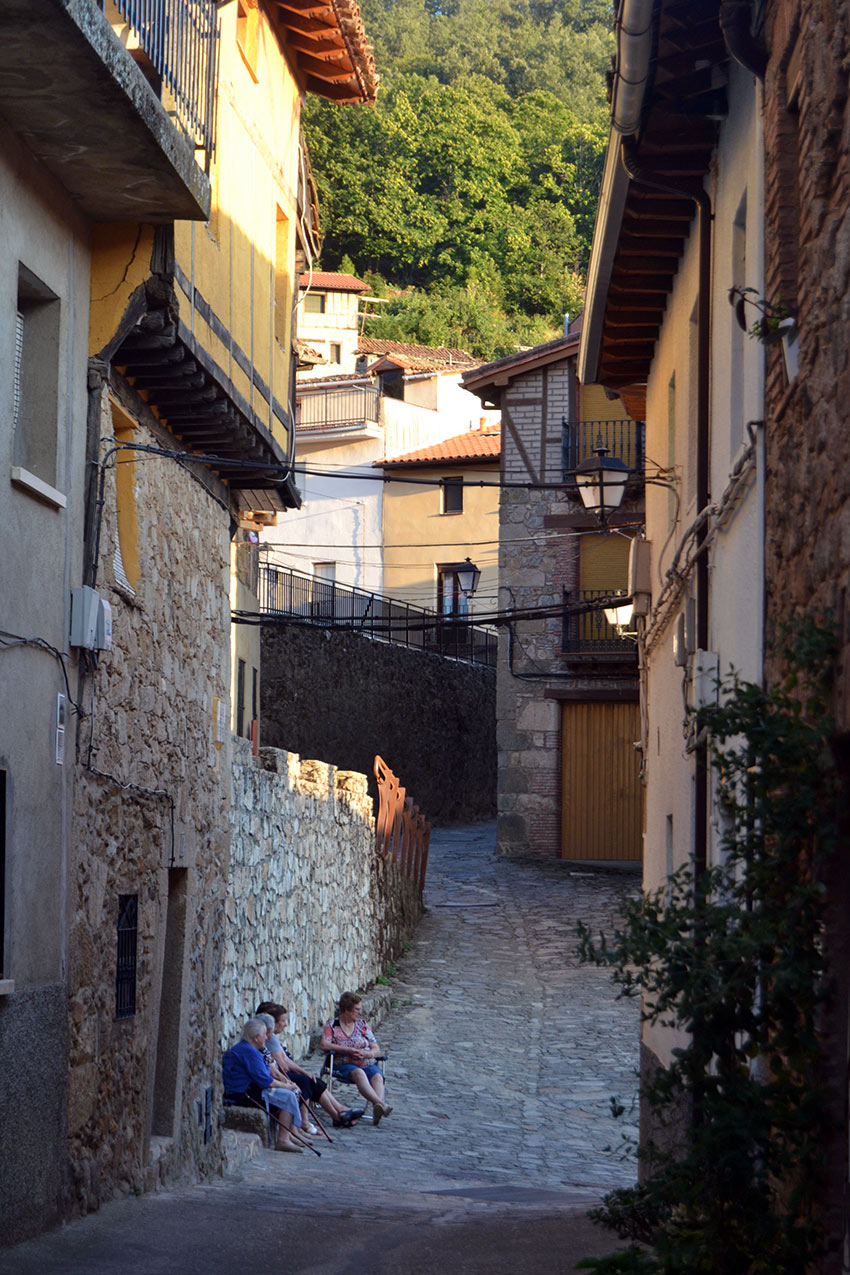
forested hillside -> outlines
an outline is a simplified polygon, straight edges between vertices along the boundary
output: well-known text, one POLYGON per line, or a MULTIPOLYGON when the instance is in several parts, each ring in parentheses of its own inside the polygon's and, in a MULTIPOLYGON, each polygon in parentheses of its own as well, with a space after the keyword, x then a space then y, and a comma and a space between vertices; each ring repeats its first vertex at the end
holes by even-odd
POLYGON ((382 80, 377 107, 362 110, 309 99, 304 120, 322 205, 324 269, 352 269, 393 301, 379 320, 370 320, 370 335, 464 347, 487 359, 557 334, 565 311, 575 313, 581 301, 606 135, 605 74, 613 49, 610 4, 602 0, 360 0, 382 80))

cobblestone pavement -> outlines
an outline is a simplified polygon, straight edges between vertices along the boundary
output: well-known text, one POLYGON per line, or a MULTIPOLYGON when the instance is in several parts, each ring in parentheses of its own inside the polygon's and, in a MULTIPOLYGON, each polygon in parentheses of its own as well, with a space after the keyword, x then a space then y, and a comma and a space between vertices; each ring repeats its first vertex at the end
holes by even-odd
POLYGON ((635 1161, 623 1151, 624 1136, 635 1136, 639 1007, 617 997, 607 972, 579 966, 575 954, 577 921, 610 932, 624 893, 638 890, 637 869, 585 869, 559 862, 495 858, 493 824, 441 830, 433 840, 426 893, 427 912, 392 981, 392 1008, 375 1033, 389 1056, 387 1094, 394 1111, 377 1129, 364 1122, 321 1146, 322 1158, 261 1152, 228 1178, 117 1205, 58 1234, 66 1238, 53 1266, 47 1238, 15 1249, 12 1265, 0 1264, 11 1275, 71 1275, 112 1270, 107 1257, 112 1248, 126 1269, 128 1236, 122 1242, 115 1227, 149 1228, 133 1262, 142 1273, 237 1270, 211 1260, 203 1239, 226 1252, 229 1218, 256 1234, 275 1217, 296 1214, 304 1249, 292 1244, 281 1270, 317 1275, 359 1271, 367 1259, 372 1272, 573 1271, 576 1258, 613 1247, 583 1231, 585 1207, 605 1191, 634 1181, 635 1161), (177 1230, 183 1205, 192 1207, 192 1250, 159 1252, 155 1235, 177 1230), (553 1258, 558 1217, 581 1230, 580 1251, 553 1258), (444 1226, 443 1240, 424 1249, 412 1237, 426 1224, 431 1238, 444 1226), (308 1243, 311 1217, 322 1227, 321 1250, 308 1243), (610 1113, 614 1095, 627 1111, 618 1121, 610 1113))

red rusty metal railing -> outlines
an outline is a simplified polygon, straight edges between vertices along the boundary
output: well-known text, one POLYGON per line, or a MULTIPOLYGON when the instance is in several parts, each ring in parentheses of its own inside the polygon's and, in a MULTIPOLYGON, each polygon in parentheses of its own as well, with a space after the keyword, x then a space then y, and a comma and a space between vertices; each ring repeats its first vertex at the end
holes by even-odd
POLYGON ((379 854, 389 857, 401 867, 402 872, 414 882, 421 893, 424 888, 430 841, 431 825, 381 756, 375 756, 374 768, 379 792, 379 808, 376 826, 376 847, 379 854))

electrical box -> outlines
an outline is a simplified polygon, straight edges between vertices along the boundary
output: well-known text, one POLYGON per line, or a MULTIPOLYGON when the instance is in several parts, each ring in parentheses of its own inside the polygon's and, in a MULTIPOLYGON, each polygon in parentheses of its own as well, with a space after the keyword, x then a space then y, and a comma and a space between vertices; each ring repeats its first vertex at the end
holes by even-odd
POLYGON ((649 613, 651 600, 651 577, 650 564, 651 542, 635 537, 630 544, 628 579, 628 594, 633 598, 634 614, 645 615, 649 613))
POLYGON ((70 645, 93 651, 96 647, 97 625, 99 609, 99 597, 95 590, 86 586, 71 589, 71 622, 70 645))
POLYGON ((98 613, 95 643, 98 650, 105 651, 112 650, 112 611, 110 603, 106 599, 98 598, 98 613))
POLYGON ((695 705, 697 709, 717 703, 719 687, 719 656, 717 652, 699 650, 695 652, 694 685, 695 705))
POLYGON ((112 614, 110 604, 88 585, 71 589, 71 622, 70 645, 88 650, 110 650, 112 645, 112 614))
POLYGON ((688 660, 688 650, 685 617, 684 613, 680 612, 676 619, 673 637, 673 650, 674 664, 680 668, 686 667, 688 660))

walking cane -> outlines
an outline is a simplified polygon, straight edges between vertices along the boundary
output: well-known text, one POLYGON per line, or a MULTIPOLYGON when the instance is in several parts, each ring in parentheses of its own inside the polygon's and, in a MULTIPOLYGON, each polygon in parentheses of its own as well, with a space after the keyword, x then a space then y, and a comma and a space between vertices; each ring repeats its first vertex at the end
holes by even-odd
MULTIPOLYGON (((321 1158, 321 1152, 299 1134, 296 1131, 294 1127, 288 1130, 290 1135, 297 1143, 310 1150, 319 1158, 321 1158)), ((250 1094, 245 1094, 249 1101, 258 1109, 269 1115, 279 1128, 284 1127, 280 1119, 256 1100, 252 1098, 250 1094)))

